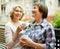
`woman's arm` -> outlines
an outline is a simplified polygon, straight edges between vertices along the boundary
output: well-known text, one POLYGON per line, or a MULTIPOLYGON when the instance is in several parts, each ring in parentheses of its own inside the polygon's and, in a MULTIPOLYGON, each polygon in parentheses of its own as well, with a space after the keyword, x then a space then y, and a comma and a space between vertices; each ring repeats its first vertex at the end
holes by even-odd
POLYGON ((20 45, 23 46, 27 46, 32 47, 36 49, 44 49, 44 44, 37 43, 30 39, 30 38, 23 35, 20 39, 20 45))
POLYGON ((34 46, 35 44, 37 48, 35 49, 40 49, 38 48, 43 49, 54 49, 55 45, 55 39, 56 41, 55 37, 55 33, 53 27, 52 26, 47 28, 45 33, 43 35, 45 34, 44 38, 45 36, 45 43, 40 44, 42 43, 34 43, 34 46))
POLYGON ((51 26, 47 28, 49 29, 46 30, 46 35, 44 47, 46 49, 54 49, 55 45, 55 41, 56 41, 55 37, 55 33, 53 27, 51 26))
POLYGON ((15 42, 18 36, 20 31, 22 31, 22 27, 20 26, 19 25, 16 31, 13 36, 13 38, 12 38, 14 42, 15 42))
POLYGON ((17 38, 19 33, 21 30, 20 26, 19 26, 13 36, 12 32, 13 33, 9 25, 6 25, 5 28, 5 35, 7 47, 10 49, 13 47, 15 42, 17 38))
MULTIPOLYGON (((53 28, 48 28, 46 32, 46 34, 45 43, 37 43, 32 40, 28 37, 29 38, 22 36, 20 39, 20 45, 25 46, 25 45, 28 46, 32 47, 36 49, 53 49, 55 44, 55 34, 53 28)), ((44 34, 43 33, 43 35, 44 35, 44 34)))
POLYGON ((14 41, 13 43, 12 36, 12 32, 10 26, 6 25, 5 28, 5 34, 6 44, 8 49, 12 49, 10 48, 13 47, 14 41))

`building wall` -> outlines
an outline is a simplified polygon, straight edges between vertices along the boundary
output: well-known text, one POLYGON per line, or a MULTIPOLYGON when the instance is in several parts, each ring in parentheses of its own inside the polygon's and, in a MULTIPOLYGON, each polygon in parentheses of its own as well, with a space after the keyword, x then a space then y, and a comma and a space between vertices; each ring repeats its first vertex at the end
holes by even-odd
POLYGON ((56 4, 55 0, 46 0, 46 2, 45 2, 48 8, 48 15, 54 15, 54 14, 56 10, 55 6, 56 8, 56 4))
MULTIPOLYGON (((57 3, 57 11, 60 12, 60 7, 57 3)), ((56 0, 58 4, 59 1, 56 0)))
POLYGON ((0 1, 0 16, 1 14, 1 0, 0 1))
POLYGON ((29 16, 28 15, 30 14, 32 5, 32 1, 30 0, 31 1, 27 0, 20 0, 16 2, 16 1, 9 2, 6 7, 6 14, 9 13, 9 12, 13 6, 17 5, 21 5, 26 12, 25 11, 25 15, 29 16), (28 11, 29 11, 29 12, 28 13, 28 11))

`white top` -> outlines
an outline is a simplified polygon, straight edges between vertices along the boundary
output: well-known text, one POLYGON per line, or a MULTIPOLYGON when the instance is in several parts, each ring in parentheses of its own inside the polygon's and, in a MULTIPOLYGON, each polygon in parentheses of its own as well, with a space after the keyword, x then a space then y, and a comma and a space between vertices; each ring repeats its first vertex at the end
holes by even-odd
MULTIPOLYGON (((13 25, 12 22, 8 22, 5 26, 5 32, 6 44, 11 43, 9 44, 13 44, 13 42, 12 37, 18 26, 13 25)), ((19 44, 19 38, 18 38, 15 43, 13 47, 13 49, 21 49, 20 45, 19 44)), ((20 23, 19 21, 20 25, 24 25, 28 26, 30 24, 25 22, 20 21, 20 23)))

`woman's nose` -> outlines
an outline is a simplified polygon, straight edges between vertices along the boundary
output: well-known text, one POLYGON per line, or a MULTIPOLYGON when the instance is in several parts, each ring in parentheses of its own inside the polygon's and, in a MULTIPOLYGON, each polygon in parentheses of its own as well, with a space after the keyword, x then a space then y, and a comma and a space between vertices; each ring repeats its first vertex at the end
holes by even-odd
POLYGON ((34 10, 35 9, 32 9, 32 13, 34 10))
POLYGON ((19 14, 22 12, 19 12, 21 11, 17 12, 19 14))
POLYGON ((36 13, 35 9, 32 9, 32 13, 36 13))

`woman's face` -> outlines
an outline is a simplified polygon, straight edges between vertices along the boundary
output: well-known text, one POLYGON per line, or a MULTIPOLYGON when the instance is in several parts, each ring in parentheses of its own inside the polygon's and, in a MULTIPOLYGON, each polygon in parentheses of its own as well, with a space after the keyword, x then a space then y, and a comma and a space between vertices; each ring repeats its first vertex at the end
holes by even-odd
POLYGON ((13 13, 13 19, 16 19, 14 20, 19 19, 17 20, 21 19, 22 15, 22 9, 18 7, 17 6, 13 13))
POLYGON ((33 16, 36 20, 37 19, 42 17, 42 13, 39 12, 39 9, 37 5, 34 5, 32 11, 32 18, 33 16))

